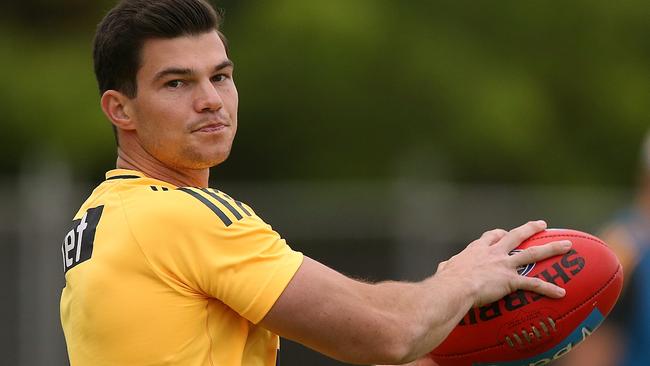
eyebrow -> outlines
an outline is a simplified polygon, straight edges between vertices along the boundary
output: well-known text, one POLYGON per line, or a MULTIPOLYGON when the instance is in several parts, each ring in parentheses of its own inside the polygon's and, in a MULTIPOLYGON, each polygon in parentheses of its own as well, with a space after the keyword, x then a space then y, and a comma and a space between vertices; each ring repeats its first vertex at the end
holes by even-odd
MULTIPOLYGON (((156 73, 153 79, 154 83, 170 75, 191 76, 195 73, 192 69, 188 68, 174 67, 173 66, 164 69, 156 73)), ((227 59, 214 67, 213 72, 217 72, 225 68, 230 67, 234 67, 234 63, 231 60, 227 59)))

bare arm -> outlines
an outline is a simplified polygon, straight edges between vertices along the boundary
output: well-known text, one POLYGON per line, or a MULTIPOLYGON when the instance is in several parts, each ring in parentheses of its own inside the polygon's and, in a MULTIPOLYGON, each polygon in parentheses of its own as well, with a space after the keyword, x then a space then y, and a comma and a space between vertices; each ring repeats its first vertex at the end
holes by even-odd
POLYGON ((435 275, 417 283, 395 282, 390 281, 373 284, 363 283, 349 278, 307 257, 288 286, 262 322, 262 326, 282 336, 296 341, 336 359, 351 363, 378 363, 403 364, 414 360, 435 348, 450 332, 472 306, 492 302, 517 289, 533 290, 547 296, 558 297, 563 296, 563 289, 540 280, 517 275, 515 267, 568 251, 569 247, 562 243, 554 243, 529 249, 512 256, 507 254, 528 237, 545 228, 545 222, 532 222, 511 231, 495 230, 486 233, 460 253, 441 265, 435 275))
MULTIPOLYGON (((424 357, 417 360, 410 362, 407 364, 403 364, 400 366, 439 366, 438 364, 434 362, 431 358, 427 357, 424 357)), ((375 365, 378 366, 397 366, 395 365, 375 365)))

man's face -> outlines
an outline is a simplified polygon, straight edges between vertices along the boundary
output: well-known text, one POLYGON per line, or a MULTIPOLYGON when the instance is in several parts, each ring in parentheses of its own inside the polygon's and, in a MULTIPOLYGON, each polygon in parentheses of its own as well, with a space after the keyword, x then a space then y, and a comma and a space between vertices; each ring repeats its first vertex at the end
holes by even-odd
POLYGON ((141 66, 136 76, 137 86, 137 96, 129 102, 130 115, 133 119, 138 141, 145 151, 166 166, 176 169, 202 169, 214 166, 222 162, 228 157, 237 128, 238 95, 233 79, 233 65, 227 56, 225 48, 217 32, 213 31, 194 36, 187 36, 170 39, 153 39, 145 41, 141 53, 141 66))

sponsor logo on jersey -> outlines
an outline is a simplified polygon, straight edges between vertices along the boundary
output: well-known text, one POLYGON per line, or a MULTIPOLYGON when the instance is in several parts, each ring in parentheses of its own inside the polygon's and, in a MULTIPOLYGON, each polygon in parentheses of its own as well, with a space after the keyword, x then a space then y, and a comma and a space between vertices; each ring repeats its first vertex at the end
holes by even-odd
POLYGON ((64 238, 61 249, 64 271, 65 273, 72 268, 81 263, 91 258, 93 250, 96 229, 102 214, 104 206, 99 206, 94 208, 90 208, 81 218, 73 221, 70 229, 64 238))

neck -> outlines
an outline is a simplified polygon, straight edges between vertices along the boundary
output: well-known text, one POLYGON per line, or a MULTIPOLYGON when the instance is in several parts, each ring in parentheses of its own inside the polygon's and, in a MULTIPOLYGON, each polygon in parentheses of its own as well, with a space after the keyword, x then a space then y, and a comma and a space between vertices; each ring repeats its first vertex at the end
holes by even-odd
POLYGON ((149 177, 170 183, 178 187, 195 187, 204 188, 208 187, 209 173, 209 168, 201 169, 180 169, 168 166, 146 153, 140 154, 137 151, 133 152, 128 152, 118 146, 118 155, 116 163, 116 167, 120 169, 128 169, 138 171, 149 177))

